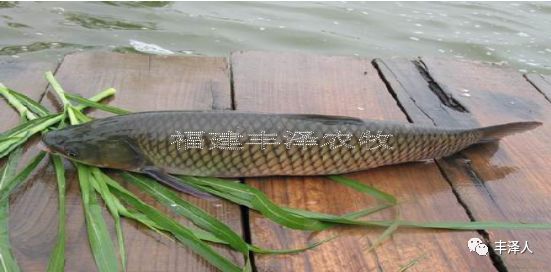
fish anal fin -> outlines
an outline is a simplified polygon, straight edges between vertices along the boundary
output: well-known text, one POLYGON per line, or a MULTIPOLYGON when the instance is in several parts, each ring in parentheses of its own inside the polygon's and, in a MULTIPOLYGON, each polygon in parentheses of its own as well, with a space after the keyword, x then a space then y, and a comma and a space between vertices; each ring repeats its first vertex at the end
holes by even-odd
POLYGON ((177 178, 169 174, 162 169, 155 167, 147 166, 142 168, 142 172, 148 175, 161 183, 170 187, 178 191, 203 199, 209 200, 213 200, 218 199, 211 194, 204 192, 200 191, 188 185, 184 184, 177 178))

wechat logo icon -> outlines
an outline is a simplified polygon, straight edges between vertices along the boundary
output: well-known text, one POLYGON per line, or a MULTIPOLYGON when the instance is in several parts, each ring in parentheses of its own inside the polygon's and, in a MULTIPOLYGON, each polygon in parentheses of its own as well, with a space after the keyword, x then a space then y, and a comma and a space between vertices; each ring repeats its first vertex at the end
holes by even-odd
POLYGON ((467 245, 469 249, 470 252, 475 252, 479 255, 482 256, 486 256, 488 252, 488 248, 487 245, 484 244, 481 239, 477 238, 471 238, 467 243, 467 245))

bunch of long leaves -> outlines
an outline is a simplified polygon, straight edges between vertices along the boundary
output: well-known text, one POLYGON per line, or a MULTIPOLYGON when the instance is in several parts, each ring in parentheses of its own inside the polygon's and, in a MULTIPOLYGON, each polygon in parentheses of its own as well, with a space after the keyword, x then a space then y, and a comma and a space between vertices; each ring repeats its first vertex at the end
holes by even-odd
MULTIPOLYGON (((262 248, 248 243, 228 226, 202 209, 181 198, 178 194, 145 176, 119 171, 120 176, 179 215, 188 219, 196 227, 187 227, 143 201, 99 168, 72 161, 77 171, 90 246, 99 271, 115 271, 126 270, 126 254, 121 223, 123 217, 140 223, 160 234, 170 236, 187 246, 214 266, 223 271, 251 271, 250 253, 265 254, 287 254, 300 252, 317 246, 333 238, 322 240, 299 249, 276 250, 262 248), (222 256, 213 249, 212 243, 225 245, 243 254, 245 265, 241 267, 222 256), (115 222, 116 240, 111 239, 102 211, 102 206, 98 199, 102 200, 115 222)), ((310 231, 321 231, 337 225, 348 225, 362 227, 379 227, 386 228, 381 235, 367 250, 375 248, 400 227, 437 228, 463 230, 475 230, 493 228, 525 228, 538 229, 551 228, 551 224, 532 224, 497 222, 414 222, 401 220, 397 217, 393 220, 360 220, 360 218, 397 205, 397 201, 393 196, 360 182, 341 176, 329 176, 331 180, 377 199, 380 204, 366 209, 343 215, 334 215, 278 206, 259 190, 237 181, 201 177, 182 176, 181 181, 191 186, 255 211, 277 223, 289 228, 310 231)), ((0 85, 0 94, 21 115, 21 124, 0 135, 0 158, 9 157, 0 173, 0 266, 6 271, 20 271, 10 249, 8 229, 9 194, 27 179, 46 155, 43 151, 31 159, 27 165, 17 172, 17 165, 21 157, 21 146, 33 137, 49 130, 90 121, 92 119, 83 113, 84 109, 91 107, 116 114, 128 114, 126 110, 99 103, 102 99, 114 95, 116 91, 110 88, 89 99, 65 92, 50 71, 45 76, 63 106, 63 111, 54 113, 23 94, 0 85)), ((65 260, 65 230, 66 210, 65 205, 66 183, 63 159, 57 155, 48 154, 55 169, 59 198, 59 227, 56 244, 51 255, 47 271, 63 271, 65 260)))

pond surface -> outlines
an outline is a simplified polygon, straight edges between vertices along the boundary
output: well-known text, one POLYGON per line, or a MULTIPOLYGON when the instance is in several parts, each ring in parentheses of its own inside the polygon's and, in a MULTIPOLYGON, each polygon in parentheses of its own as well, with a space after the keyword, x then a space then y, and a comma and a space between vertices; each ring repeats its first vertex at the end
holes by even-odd
POLYGON ((347 55, 371 57, 389 57, 442 56, 480 60, 514 67, 523 72, 538 72, 551 75, 551 2, 491 3, 427 2, 423 3, 403 2, 370 3, 354 2, 202 2, 144 2, 140 3, 86 2, 0 2, 0 59, 20 58, 43 59, 58 59, 68 52, 88 50, 108 50, 122 52, 138 51, 159 54, 179 54, 228 56, 231 51, 246 50, 295 51, 332 55, 347 55))

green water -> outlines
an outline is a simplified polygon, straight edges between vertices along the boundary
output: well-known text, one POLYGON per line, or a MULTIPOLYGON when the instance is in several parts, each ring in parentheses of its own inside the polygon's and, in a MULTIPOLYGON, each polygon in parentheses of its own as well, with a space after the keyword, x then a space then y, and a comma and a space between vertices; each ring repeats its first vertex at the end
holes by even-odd
POLYGON ((403 2, 370 3, 356 2, 261 2, 208 2, 198 3, 144 2, 140 3, 76 2, 0 2, 0 61, 18 58, 43 59, 60 59, 65 53, 88 50, 107 50, 121 52, 141 51, 163 53, 227 56, 232 51, 243 50, 297 51, 333 55, 349 55, 371 57, 389 57, 442 56, 486 61, 514 67, 523 72, 551 73, 551 2, 491 3, 427 2, 423 3, 403 2), (142 43, 154 45, 163 49, 144 47, 142 43))

